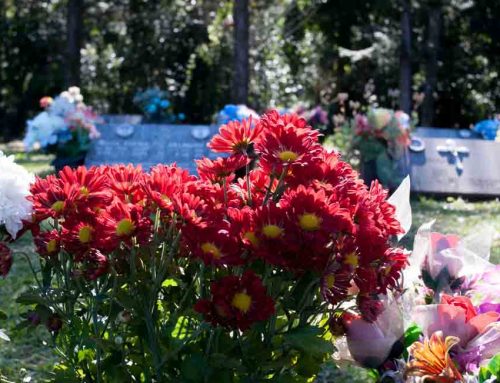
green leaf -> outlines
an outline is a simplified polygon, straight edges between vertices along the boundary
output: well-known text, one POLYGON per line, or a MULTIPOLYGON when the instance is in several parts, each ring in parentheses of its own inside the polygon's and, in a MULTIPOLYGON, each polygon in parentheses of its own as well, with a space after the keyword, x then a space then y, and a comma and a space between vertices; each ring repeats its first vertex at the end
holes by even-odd
POLYGON ((178 286, 177 280, 170 278, 168 279, 167 279, 162 283, 161 287, 174 287, 178 286))
POLYGON ((491 377, 491 372, 490 372, 488 367, 481 367, 479 373, 479 382, 482 383, 484 382, 491 377))
POLYGON ((490 361, 488 364, 488 368, 489 370, 495 377, 500 378, 500 353, 497 353, 490 361))
POLYGON ((6 320, 8 317, 6 313, 4 311, 0 310, 0 320, 6 320))
POLYGON ((46 300, 39 295, 35 293, 31 292, 25 292, 20 295, 16 300, 17 303, 26 305, 39 304, 46 306, 48 305, 48 304, 47 300, 46 300))
POLYGON ((292 347, 312 356, 324 356, 322 355, 333 353, 334 349, 332 342, 325 340, 322 336, 323 331, 320 328, 312 326, 307 326, 295 329, 284 335, 285 341, 287 343, 292 347))
POLYGON ((414 342, 418 340, 422 333, 422 331, 417 324, 413 324, 405 331, 404 336, 404 345, 406 348, 413 344, 414 342))

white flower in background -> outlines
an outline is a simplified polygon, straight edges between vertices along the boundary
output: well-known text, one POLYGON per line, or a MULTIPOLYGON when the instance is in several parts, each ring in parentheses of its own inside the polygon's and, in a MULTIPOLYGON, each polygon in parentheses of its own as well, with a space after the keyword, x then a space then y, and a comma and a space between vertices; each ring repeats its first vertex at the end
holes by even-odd
POLYGON ((62 130, 66 129, 66 124, 63 118, 57 115, 50 114, 47 112, 42 112, 33 119, 27 122, 27 132, 23 141, 25 147, 28 151, 33 149, 36 143, 39 143, 43 147, 57 143, 57 133, 62 130))
POLYGON ((31 213, 32 207, 31 203, 26 198, 30 193, 30 185, 34 180, 34 176, 19 165, 14 162, 14 156, 7 157, 0 150, 0 225, 4 225, 8 233, 14 238, 23 226, 22 219, 28 219, 31 213))

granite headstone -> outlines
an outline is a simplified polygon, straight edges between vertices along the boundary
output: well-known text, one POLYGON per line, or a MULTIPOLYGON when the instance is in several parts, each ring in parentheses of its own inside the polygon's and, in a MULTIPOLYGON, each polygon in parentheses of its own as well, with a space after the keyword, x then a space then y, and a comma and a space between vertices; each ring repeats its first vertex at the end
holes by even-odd
POLYGON ((175 163, 179 166, 187 169, 195 175, 196 169, 194 160, 204 157, 214 158, 218 157, 207 148, 207 143, 218 130, 218 126, 198 125, 169 125, 135 124, 122 123, 120 124, 103 124, 98 127, 102 137, 94 142, 86 158, 86 165, 117 164, 127 164, 142 165, 143 169, 147 170, 154 165, 175 163))
POLYGON ((487 197, 495 197, 500 196, 500 143, 472 138, 460 138, 465 134, 453 129, 446 129, 418 128, 413 134, 413 141, 409 153, 409 170, 412 186, 412 191, 419 193, 427 193, 439 195, 457 195, 487 197))

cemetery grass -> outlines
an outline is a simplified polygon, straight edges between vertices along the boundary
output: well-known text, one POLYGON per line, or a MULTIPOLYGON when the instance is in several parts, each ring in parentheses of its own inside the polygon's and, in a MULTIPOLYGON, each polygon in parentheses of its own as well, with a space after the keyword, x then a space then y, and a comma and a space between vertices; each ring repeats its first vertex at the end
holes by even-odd
MULTIPOLYGON (((17 325, 21 322, 20 316, 23 312, 15 302, 15 298, 34 283, 27 259, 20 253, 25 253, 35 262, 36 256, 30 236, 27 235, 13 245, 15 261, 10 274, 6 279, 0 279, 0 311, 6 314, 0 316, 0 328, 6 329, 8 334, 11 338, 11 342, 1 342, 0 347, 0 382, 38 382, 48 378, 50 369, 57 361, 56 355, 50 346, 52 342, 51 337, 43 327, 16 330, 17 325)), ((481 225, 488 224, 494 227, 496 231, 500 234, 500 201, 467 202, 461 199, 437 200, 421 197, 412 199, 413 223, 411 231, 402 241, 404 246, 411 250, 413 243, 413 238, 419 226, 432 219, 437 219, 433 229, 445 233, 456 233, 462 236, 479 232, 481 225)), ((40 175, 51 173, 50 156, 40 154, 28 156, 21 153, 16 153, 16 160, 28 169, 40 175)), ((491 260, 495 263, 500 263, 500 237, 498 233, 493 243, 491 260)))

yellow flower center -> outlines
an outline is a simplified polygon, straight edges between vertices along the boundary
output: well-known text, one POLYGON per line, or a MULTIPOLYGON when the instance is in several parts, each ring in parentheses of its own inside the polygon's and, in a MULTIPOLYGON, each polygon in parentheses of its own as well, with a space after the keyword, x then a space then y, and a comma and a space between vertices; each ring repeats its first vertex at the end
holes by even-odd
POLYGON ((164 201, 166 203, 170 203, 171 201, 171 200, 167 195, 163 194, 161 196, 162 201, 164 201))
POLYGON ((88 197, 90 193, 87 187, 83 186, 82 188, 81 186, 80 192, 84 197, 88 197))
POLYGON ((302 229, 306 231, 314 231, 319 229, 321 221, 319 217, 314 214, 310 213, 305 213, 299 217, 299 224, 302 229))
POLYGON ((335 283, 335 276, 332 274, 328 274, 324 279, 326 286, 328 289, 332 289, 334 287, 335 283))
POLYGON ((79 231, 78 235, 80 242, 85 244, 90 242, 92 238, 92 228, 89 226, 83 226, 79 231))
POLYGON ((135 225, 134 224, 130 219, 126 218, 118 222, 116 229, 116 235, 121 237, 122 236, 128 236, 133 233, 135 229, 135 225))
POLYGON ((64 207, 64 201, 57 201, 53 203, 51 207, 56 213, 61 213, 64 207))
POLYGON ((210 254, 213 258, 218 259, 222 258, 222 254, 219 248, 212 243, 206 242, 201 245, 201 250, 206 254, 210 254))
POLYGON ((237 308, 239 310, 244 313, 246 313, 249 311, 252 301, 251 296, 243 292, 241 293, 236 293, 233 298, 231 303, 233 307, 237 308))
POLYGON ((57 241, 55 239, 51 239, 46 245, 46 249, 48 253, 52 253, 56 251, 57 249, 57 241))
POLYGON ((244 238, 248 240, 254 247, 257 247, 259 245, 259 241, 257 237, 254 232, 250 231, 249 231, 244 234, 244 238))
POLYGON ((263 227, 262 230, 263 233, 266 237, 274 239, 279 237, 282 234, 283 230, 279 226, 272 224, 268 224, 263 227))
POLYGON ((347 255, 345 260, 344 263, 353 267, 357 267, 359 263, 359 258, 357 254, 353 252, 347 255))
POLYGON ((298 154, 292 151, 281 151, 278 156, 282 161, 287 162, 291 162, 295 161, 298 157, 298 154))

